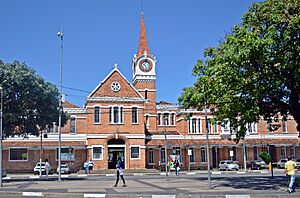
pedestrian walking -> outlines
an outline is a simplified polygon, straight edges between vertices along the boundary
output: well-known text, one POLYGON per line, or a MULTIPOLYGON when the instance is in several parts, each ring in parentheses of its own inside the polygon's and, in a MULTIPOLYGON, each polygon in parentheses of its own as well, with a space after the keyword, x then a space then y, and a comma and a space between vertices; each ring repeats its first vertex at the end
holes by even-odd
POLYGON ((117 175, 116 182, 114 186, 115 187, 117 187, 119 180, 119 178, 120 176, 123 182, 123 187, 126 187, 126 185, 124 177, 124 164, 120 157, 119 157, 116 165, 117 175))
POLYGON ((174 162, 174 166, 173 164, 175 170, 175 174, 178 176, 180 168, 180 164, 178 158, 176 157, 174 162))
POLYGON ((289 155, 288 160, 285 164, 285 173, 288 178, 289 183, 287 192, 291 193, 295 191, 295 173, 296 163, 292 160, 290 159, 292 159, 289 155))

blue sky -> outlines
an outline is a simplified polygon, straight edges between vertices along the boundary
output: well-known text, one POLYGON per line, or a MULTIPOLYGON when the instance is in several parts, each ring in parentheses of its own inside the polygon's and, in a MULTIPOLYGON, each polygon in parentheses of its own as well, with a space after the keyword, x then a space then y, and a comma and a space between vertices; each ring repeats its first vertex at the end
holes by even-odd
MULTIPOLYGON (((0 34, 0 59, 7 63, 17 60, 25 63, 33 69, 46 80, 54 84, 59 84, 59 69, 60 39, 56 36, 62 25, 64 29, 63 86, 82 90, 86 92, 63 89, 66 99, 79 106, 83 106, 85 100, 88 95, 107 75, 112 69, 113 63, 118 63, 119 69, 130 83, 132 79, 131 63, 133 56, 137 52, 141 17, 141 0, 87 0, 83 1, 75 0, 1 0, 0 5, 1 9, 0 18, 1 29, 0 34)), ((195 78, 191 76, 192 70, 198 59, 202 59, 204 49, 211 46, 215 46, 234 25, 241 22, 241 18, 251 4, 256 1, 250 0, 205 0, 144 0, 143 7, 149 47, 151 51, 157 58, 156 75, 157 101, 163 100, 175 103, 182 92, 182 88, 193 85, 195 78)))

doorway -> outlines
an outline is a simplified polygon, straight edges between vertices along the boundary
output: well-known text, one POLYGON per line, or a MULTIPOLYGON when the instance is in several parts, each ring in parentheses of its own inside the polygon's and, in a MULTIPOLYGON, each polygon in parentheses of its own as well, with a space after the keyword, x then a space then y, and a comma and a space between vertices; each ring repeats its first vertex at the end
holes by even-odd
POLYGON ((124 163, 124 169, 126 164, 125 161, 126 157, 125 156, 125 141, 118 139, 113 139, 108 141, 108 169, 115 169, 116 167, 117 162, 118 158, 122 158, 121 159, 124 163))

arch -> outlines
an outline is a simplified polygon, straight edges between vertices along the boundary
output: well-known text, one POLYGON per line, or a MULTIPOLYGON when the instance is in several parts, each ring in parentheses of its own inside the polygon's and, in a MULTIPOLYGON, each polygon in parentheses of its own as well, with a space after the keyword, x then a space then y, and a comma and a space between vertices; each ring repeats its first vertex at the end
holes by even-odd
POLYGON ((116 145, 125 144, 125 140, 121 139, 117 138, 119 139, 111 138, 113 139, 109 139, 107 142, 108 145, 116 145))

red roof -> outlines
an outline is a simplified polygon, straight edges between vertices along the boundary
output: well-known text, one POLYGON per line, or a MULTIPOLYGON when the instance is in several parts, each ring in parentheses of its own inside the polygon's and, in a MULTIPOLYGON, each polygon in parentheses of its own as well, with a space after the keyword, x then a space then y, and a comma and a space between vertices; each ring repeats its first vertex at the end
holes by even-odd
POLYGON ((63 103, 63 107, 66 108, 80 108, 80 107, 67 101, 66 101, 64 102, 63 103))
POLYGON ((140 29, 140 35, 139 42, 138 51, 137 55, 138 57, 142 55, 144 52, 145 50, 147 53, 147 55, 150 55, 150 50, 148 46, 148 43, 146 34, 146 30, 144 20, 144 16, 142 13, 142 19, 140 29))

